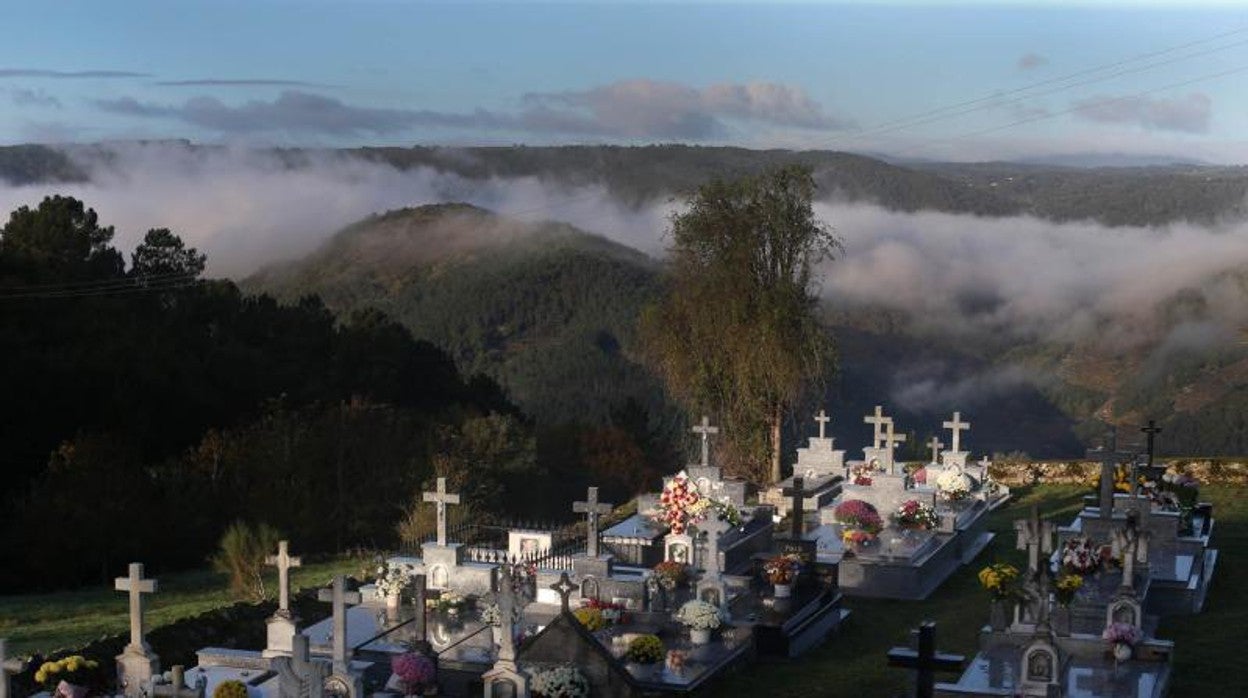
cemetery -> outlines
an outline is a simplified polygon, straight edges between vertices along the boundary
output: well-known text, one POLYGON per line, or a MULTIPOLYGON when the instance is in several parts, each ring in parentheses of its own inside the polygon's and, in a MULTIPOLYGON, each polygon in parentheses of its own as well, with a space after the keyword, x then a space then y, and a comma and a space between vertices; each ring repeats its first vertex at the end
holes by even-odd
MULTIPOLYGON (((956 412, 950 422, 952 451, 933 439, 931 462, 911 469, 893 461, 894 426, 879 408, 865 419, 876 431, 862 461, 845 462, 825 432, 826 414, 818 414, 819 434, 799 453, 793 476, 759 497, 715 466, 711 447, 717 430, 705 417, 694 429, 701 458, 665 480, 662 492, 638 496, 636 513, 610 521, 614 509, 593 486, 568 511, 584 520, 584 533, 530 523, 508 526, 451 520, 461 497, 440 477, 421 498, 434 512, 435 530, 416 552, 388 556, 364 584, 338 574, 315 594, 329 616, 305 625, 293 605, 290 573, 304 564, 284 539, 264 561, 277 573, 277 608, 264 622, 264 648, 201 647, 193 664, 166 666, 147 640, 146 604, 161 588, 137 562, 113 586, 129 600, 129 641, 115 658, 118 696, 130 698, 227 696, 277 698, 300 696, 638 696, 717 691, 756 662, 801 660, 844 629, 850 614, 844 597, 925 598, 995 540, 986 520, 1011 494, 990 480, 987 459, 970 465, 959 434, 970 426, 956 412), (876 534, 859 541, 851 531, 876 534)), ((1012 522, 1018 550, 1027 554, 1023 571, 1005 562, 988 563, 977 575, 989 598, 976 652, 971 659, 938 651, 935 624, 922 624, 911 647, 896 647, 879 661, 915 671, 916 695, 1163 696, 1172 684, 1174 643, 1156 636, 1160 617, 1200 612, 1218 556, 1209 546, 1213 506, 1200 502, 1193 483, 1137 459, 1125 470, 1111 440, 1088 455, 1102 464, 1098 492, 1067 526, 1041 517, 1034 505, 1029 518, 1012 522), (961 674, 939 683, 936 673, 961 674)), ((40 683, 82 664, 72 658, 37 668, 40 683)), ((6 694, 9 675, 32 670, 24 662, 4 657, 6 694)))

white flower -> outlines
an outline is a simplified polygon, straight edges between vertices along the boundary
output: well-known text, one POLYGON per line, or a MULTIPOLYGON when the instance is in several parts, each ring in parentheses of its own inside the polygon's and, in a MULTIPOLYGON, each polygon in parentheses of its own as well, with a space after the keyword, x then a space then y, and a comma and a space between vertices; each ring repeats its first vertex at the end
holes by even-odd
POLYGON ((714 605, 700 600, 691 600, 682 605, 673 618, 692 629, 707 630, 713 630, 719 628, 725 620, 720 609, 714 605))

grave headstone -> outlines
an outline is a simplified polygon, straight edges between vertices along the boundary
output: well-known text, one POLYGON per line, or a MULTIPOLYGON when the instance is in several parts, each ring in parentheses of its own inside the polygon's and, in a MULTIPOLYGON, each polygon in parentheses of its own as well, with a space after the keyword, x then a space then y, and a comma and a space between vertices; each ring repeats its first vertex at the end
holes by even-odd
POLYGON ((585 513, 587 520, 587 555, 592 558, 599 557, 599 516, 611 513, 613 506, 609 503, 599 503, 598 498, 598 487, 589 487, 586 501, 573 502, 573 513, 585 513))
POLYGON ((277 554, 266 557, 266 564, 277 568, 279 581, 278 610, 266 621, 267 641, 264 656, 270 657, 290 654, 292 638, 298 631, 297 624, 298 620, 290 610, 289 599, 290 594, 289 569, 301 566, 301 558, 289 555, 289 543, 285 540, 279 541, 277 554))
POLYGON ((930 698, 934 696, 936 672, 953 672, 960 671, 964 662, 964 656, 939 652, 936 648, 935 633, 935 624, 929 621, 922 624, 917 632, 917 649, 905 647, 895 647, 889 650, 887 654, 890 666, 915 670, 916 676, 914 696, 918 698, 930 698))
POLYGON ((1058 649, 1048 637, 1036 637, 1025 646, 1021 658, 1019 675, 1021 679, 1018 688, 1023 696, 1048 696, 1056 689, 1060 689, 1061 656, 1058 649))
POLYGON ((712 515, 705 521, 697 525, 705 540, 703 554, 698 557, 702 563, 702 575, 696 585, 696 593, 699 599, 710 601, 721 608, 728 604, 727 591, 723 576, 724 570, 724 559, 720 539, 722 534, 732 529, 730 523, 712 515), (714 596, 714 600, 706 598, 708 594, 714 596))
POLYGON ((946 446, 936 436, 932 436, 928 443, 928 446, 931 451, 931 465, 939 465, 940 449, 946 446))
POLYGON ((130 631, 130 641, 116 658, 119 683, 126 698, 137 698, 142 695, 144 688, 159 671, 159 660, 146 641, 144 625, 144 594, 156 593, 157 589, 157 580, 144 578, 144 567, 142 563, 130 563, 127 577, 115 578, 115 590, 127 592, 129 597, 130 631))
POLYGON ((1053 538, 1056 528, 1050 521, 1040 518, 1038 507, 1032 506, 1029 519, 1014 521, 1014 527, 1018 534, 1017 541, 1017 549, 1028 551, 1028 567, 1026 584, 1028 603, 1031 607, 1027 618, 1018 619, 1035 621, 1037 631, 1042 632, 1048 630, 1049 610, 1047 581, 1048 577, 1048 565, 1041 565, 1042 554, 1046 561, 1053 548, 1053 538))
POLYGON ((1151 535, 1149 531, 1139 528, 1138 511, 1129 511, 1124 527, 1114 530, 1112 544, 1112 550, 1115 556, 1122 560, 1122 583, 1118 593, 1132 595, 1136 592, 1134 580, 1136 563, 1147 563, 1148 557, 1148 541, 1151 535))
POLYGON ((1099 460, 1101 465, 1098 502, 1100 519, 1112 519, 1117 466, 1123 454, 1117 451, 1117 437, 1116 428, 1111 428, 1107 436, 1105 445, 1097 449, 1088 450, 1087 455, 1089 459, 1099 460))
POLYGON ((331 589, 321 589, 318 593, 318 600, 332 604, 333 633, 333 674, 344 676, 348 674, 351 660, 351 650, 348 645, 347 626, 347 604, 357 605, 363 602, 359 592, 346 590, 346 576, 337 574, 334 578, 331 589))
POLYGON ((460 504, 460 498, 458 494, 448 493, 446 489, 446 477, 438 477, 436 481, 436 492, 423 492, 423 501, 427 503, 434 503, 436 507, 436 541, 438 546, 446 546, 448 538, 447 529, 447 504, 460 504))
POLYGON ((330 667, 327 663, 312 659, 310 655, 309 637, 301 634, 293 638, 291 655, 273 659, 273 666, 278 676, 280 698, 325 698, 325 683, 330 675, 330 667))
MULTIPOLYGON (((530 689, 528 675, 521 671, 516 661, 514 616, 516 601, 510 565, 504 565, 501 573, 499 594, 497 599, 501 620, 499 648, 494 666, 482 676, 485 698, 491 698, 502 688, 509 688, 508 694, 521 698, 528 698, 530 689)), ((567 597, 562 597, 566 609, 567 597)), ((561 580, 568 579, 565 574, 561 580)))
POLYGON ((967 452, 961 448, 961 432, 971 429, 971 423, 962 421, 960 412, 954 411, 952 419, 942 423, 942 427, 951 431, 951 450, 943 453, 942 463, 947 467, 955 465, 962 466, 966 465, 967 452))
POLYGON ((0 637, 0 698, 7 698, 11 695, 10 690, 10 681, 12 676, 20 673, 26 670, 28 664, 24 661, 16 658, 9 658, 7 652, 7 640, 0 637))
POLYGON ((700 436, 701 453, 700 466, 705 468, 711 466, 710 461, 709 438, 712 435, 717 435, 719 431, 718 427, 711 426, 708 415, 702 415, 701 423, 691 428, 692 432, 700 436))

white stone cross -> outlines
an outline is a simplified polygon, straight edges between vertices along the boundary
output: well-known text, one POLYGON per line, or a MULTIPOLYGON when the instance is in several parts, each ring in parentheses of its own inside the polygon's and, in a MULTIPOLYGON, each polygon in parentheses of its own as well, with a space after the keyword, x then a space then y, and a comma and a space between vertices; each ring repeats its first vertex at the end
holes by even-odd
POLYGON ((438 477, 436 483, 436 492, 423 492, 423 501, 427 503, 436 503, 437 543, 440 547, 447 545, 447 504, 460 504, 460 498, 459 494, 451 494, 446 491, 446 477, 438 477))
POLYGON ((301 566, 301 558, 296 556, 289 556, 288 541, 283 540, 278 542, 278 554, 266 556, 266 565, 277 566, 279 579, 279 609, 277 613, 284 616, 290 616, 289 605, 289 569, 301 566))
POLYGON ((516 650, 515 645, 514 615, 516 602, 511 565, 501 565, 501 571, 500 588, 497 601, 500 613, 500 646, 498 652, 498 661, 515 671, 516 650))
POLYGON ((335 674, 347 675, 350 662, 347 633, 347 604, 356 605, 362 603, 361 595, 357 592, 350 592, 346 590, 346 576, 340 574, 333 579, 332 589, 321 589, 318 593, 318 600, 332 603, 333 662, 335 674))
POLYGON ((880 448, 883 437, 883 432, 882 427, 887 423, 891 422, 891 418, 883 416, 882 406, 876 405, 874 409, 874 415, 869 415, 864 417, 864 423, 873 425, 873 448, 880 448))
POLYGON ((1120 455, 1117 450, 1116 428, 1111 427, 1107 436, 1105 445, 1100 448, 1087 450, 1088 459, 1099 459, 1101 466, 1098 506, 1100 510, 1098 515, 1103 519, 1111 519, 1113 514, 1113 507, 1117 466, 1120 455))
POLYGON ((819 439, 825 439, 826 437, 825 431, 826 425, 832 420, 827 415, 824 409, 821 409, 817 416, 815 417, 815 421, 819 423, 819 439))
POLYGON ((1037 574, 1040 568, 1040 555, 1052 553, 1052 539, 1055 528, 1052 522, 1040 518, 1037 507, 1033 506, 1029 519, 1015 520, 1014 527, 1018 533, 1017 550, 1028 550, 1028 570, 1029 576, 1037 574))
POLYGON ((1133 510, 1128 516, 1125 527, 1113 531, 1112 549, 1114 554, 1122 558, 1122 577, 1121 590, 1134 592, 1134 572, 1136 563, 1147 563, 1148 549, 1148 540, 1151 534, 1146 530, 1139 530, 1137 516, 1133 510))
POLYGON ((598 487, 588 487, 587 501, 574 502, 573 507, 574 513, 584 513, 587 517, 587 555, 592 558, 599 556, 599 515, 610 514, 613 509, 613 505, 609 503, 599 503, 598 498, 598 487))
POLYGON ((889 417, 885 423, 886 430, 882 440, 882 446, 886 451, 888 472, 893 475, 895 460, 893 451, 895 447, 907 439, 906 434, 895 434, 893 420, 889 417))
POLYGON ((157 583, 155 579, 143 579, 144 567, 142 563, 130 563, 128 576, 115 578, 115 590, 129 592, 130 624, 131 637, 129 647, 139 650, 145 654, 151 650, 146 643, 143 621, 144 605, 143 594, 157 592, 157 583))
POLYGON ((10 692, 10 677, 26 670, 27 666, 26 662, 19 659, 9 659, 7 655, 6 639, 0 638, 0 698, 9 698, 10 692))
POLYGON ((931 460, 931 464, 935 465, 939 463, 939 450, 945 446, 936 436, 932 436, 928 444, 928 445, 932 452, 931 460))
POLYGON ((719 581, 723 573, 720 546, 720 536, 732 528, 731 523, 712 514, 707 520, 698 524, 698 528, 706 535, 706 542, 702 559, 705 566, 703 581, 719 581))
POLYGON ((703 415, 700 424, 692 427, 691 431, 701 436, 701 461, 700 463, 702 467, 709 467, 709 435, 717 435, 719 431, 718 427, 710 426, 709 416, 703 415))
POLYGON ((971 424, 968 422, 962 422, 960 412, 954 411, 952 420, 943 422, 942 427, 952 431, 951 447, 953 452, 960 452, 960 435, 962 431, 969 431, 971 424))

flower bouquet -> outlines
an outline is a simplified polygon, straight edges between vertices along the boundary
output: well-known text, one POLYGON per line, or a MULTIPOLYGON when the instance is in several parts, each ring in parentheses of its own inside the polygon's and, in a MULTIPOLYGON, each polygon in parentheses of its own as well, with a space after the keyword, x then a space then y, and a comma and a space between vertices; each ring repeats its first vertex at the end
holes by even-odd
POLYGON ((801 558, 796 555, 790 554, 788 555, 778 555, 769 559, 764 563, 763 570, 769 582, 777 586, 789 586, 797 576, 801 567, 801 558))
POLYGON ((1099 570, 1102 562, 1099 549, 1085 537, 1074 537, 1069 539, 1064 543, 1061 556, 1062 569, 1071 574, 1082 575, 1092 574, 1099 570))
MULTIPOLYGON (((496 603, 489 603, 481 612, 481 619, 482 623, 495 627, 501 627, 503 619, 501 607, 496 603)), ((514 606, 511 613, 513 625, 520 622, 522 618, 522 611, 518 608, 514 606)))
POLYGON ((1110 643, 1115 661, 1127 661, 1133 654, 1134 646, 1143 640, 1143 634, 1139 628, 1128 623, 1114 622, 1105 627, 1101 637, 1110 643))
POLYGON ((875 460, 861 463, 852 467, 850 472, 853 484, 860 486, 870 486, 873 481, 873 476, 877 473, 884 472, 884 468, 875 460))
POLYGON ((653 664, 664 660, 665 654, 665 648, 663 642, 656 635, 646 634, 634 638, 629 643, 624 655, 625 661, 641 664, 653 664))
POLYGON ((847 500, 837 505, 834 511, 834 515, 837 522, 841 523, 843 527, 860 530, 873 535, 878 533, 884 526, 881 518, 874 506, 862 500, 847 500))
POLYGON ((670 591, 688 582, 689 577, 689 572, 688 567, 685 563, 669 560, 657 564, 653 569, 654 575, 665 590, 670 591))
POLYGON ((391 567, 385 565, 378 567, 375 584, 380 595, 387 599, 399 598, 405 589, 410 585, 412 578, 409 572, 402 567, 397 566, 391 567))
POLYGON ((688 658, 688 652, 677 649, 672 649, 667 651, 666 662, 666 668, 674 674, 679 675, 683 674, 688 658))
POLYGON ((91 685, 98 683, 96 673, 100 663, 94 660, 87 659, 81 655, 71 655, 58 660, 45 662, 36 670, 34 679, 56 698, 82 698, 88 694, 91 685))
POLYGON ((590 694, 590 685, 588 680, 577 667, 569 665, 562 665, 555 667, 536 671, 532 673, 532 680, 530 686, 532 693, 543 698, 587 698, 590 694))
POLYGON ((939 519, 934 508, 917 500, 908 500, 902 504, 890 517, 893 524, 899 528, 911 530, 930 530, 936 528, 939 524, 939 519))
POLYGON ((574 616, 589 632, 595 632, 606 627, 607 623, 600 609, 587 606, 583 606, 572 612, 574 616))
POLYGON ((1078 574, 1063 574, 1056 580, 1055 587, 1055 593, 1058 604, 1063 607, 1069 606, 1073 601, 1078 591, 1083 585, 1083 577, 1078 574))
POLYGON ((710 639, 711 633, 723 624, 724 618, 721 610, 717 606, 697 599, 685 602, 672 618, 689 628, 691 640, 695 644, 706 644, 710 639))
POLYGON ((600 599, 590 599, 582 608, 587 608, 594 609, 599 611, 606 625, 613 625, 624 621, 626 608, 623 604, 599 600, 600 599))
POLYGON ((420 695, 426 690, 433 687, 436 681, 436 666, 431 659, 417 652, 410 652, 392 657, 391 668, 401 687, 406 693, 420 695))
POLYGON ((936 479, 936 485, 941 497, 949 502, 956 502, 964 500, 970 496, 972 487, 972 480, 968 475, 955 468, 941 473, 936 479))
POLYGON ((1007 563, 996 563, 983 568, 977 575, 982 588, 989 592, 995 601, 1003 601, 1018 596, 1018 590, 1017 585, 1020 571, 1015 567, 1007 563))
POLYGON ((432 610, 454 615, 460 611, 467 605, 468 601, 464 596, 452 590, 443 590, 437 598, 430 598, 426 599, 426 608, 432 610))

